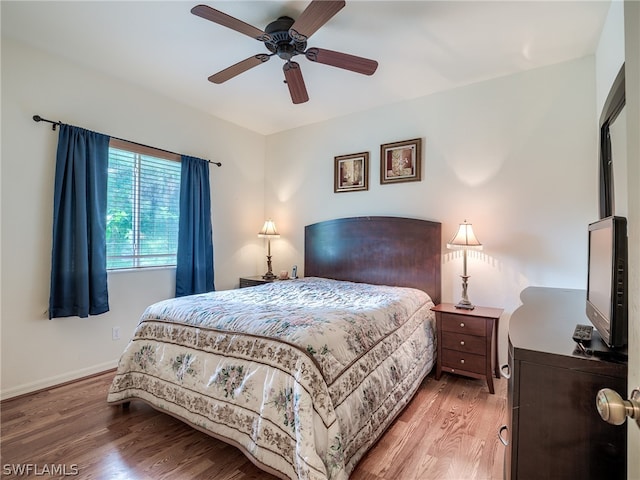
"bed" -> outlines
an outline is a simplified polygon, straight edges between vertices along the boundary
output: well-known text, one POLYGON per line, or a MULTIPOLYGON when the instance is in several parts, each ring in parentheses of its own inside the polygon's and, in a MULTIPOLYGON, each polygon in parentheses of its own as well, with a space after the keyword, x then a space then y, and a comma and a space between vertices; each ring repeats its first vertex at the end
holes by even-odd
POLYGON ((305 251, 304 278, 274 282, 260 286, 171 299, 147 307, 121 359, 106 401, 114 405, 140 400, 240 449, 260 468, 283 479, 346 480, 357 464, 408 403, 435 362, 435 323, 430 309, 440 298, 441 228, 438 222, 394 217, 361 217, 332 220, 305 227, 305 251))

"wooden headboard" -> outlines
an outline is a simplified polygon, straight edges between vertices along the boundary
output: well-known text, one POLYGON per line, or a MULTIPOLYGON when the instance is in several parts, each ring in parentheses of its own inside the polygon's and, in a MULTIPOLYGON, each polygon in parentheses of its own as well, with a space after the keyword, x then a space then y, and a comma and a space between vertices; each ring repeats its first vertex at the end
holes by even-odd
POLYGON ((429 294, 435 304, 440 303, 441 289, 441 224, 437 222, 397 217, 372 216, 336 219, 305 226, 305 258, 304 275, 383 285, 401 286, 417 288, 429 294))

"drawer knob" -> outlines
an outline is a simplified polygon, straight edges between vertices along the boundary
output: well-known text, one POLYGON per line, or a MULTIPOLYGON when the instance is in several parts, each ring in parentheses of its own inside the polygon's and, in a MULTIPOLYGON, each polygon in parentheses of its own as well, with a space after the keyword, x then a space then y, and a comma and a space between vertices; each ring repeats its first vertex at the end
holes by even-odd
POLYGON ((464 341, 460 341, 460 345, 464 346, 465 344, 465 342, 464 341))
POLYGON ((462 323, 460 323, 460 327, 463 328, 465 327, 465 325, 462 321, 462 323))
POLYGON ((462 364, 466 363, 465 362, 464 359, 461 359, 460 362, 462 364))

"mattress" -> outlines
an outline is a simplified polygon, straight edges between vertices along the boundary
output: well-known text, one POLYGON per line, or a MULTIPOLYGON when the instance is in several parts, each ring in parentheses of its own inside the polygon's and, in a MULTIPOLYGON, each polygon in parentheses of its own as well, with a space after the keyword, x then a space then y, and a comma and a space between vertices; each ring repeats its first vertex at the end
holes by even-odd
POLYGON ((417 289, 373 285, 316 278, 275 281, 261 286, 170 299, 149 306, 143 314, 134 334, 120 360, 107 400, 112 405, 139 399, 241 449, 259 467, 284 479, 346 480, 359 461, 407 404, 434 363, 434 330, 433 303, 427 294, 417 289))

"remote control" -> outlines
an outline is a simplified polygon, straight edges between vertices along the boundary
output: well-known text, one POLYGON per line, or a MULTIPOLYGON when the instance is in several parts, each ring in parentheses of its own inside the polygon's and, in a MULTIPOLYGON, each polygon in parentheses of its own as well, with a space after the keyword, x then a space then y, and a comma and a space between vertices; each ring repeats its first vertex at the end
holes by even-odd
POLYGON ((574 331, 573 336, 573 340, 579 343, 589 343, 592 338, 593 326, 587 325, 577 324, 574 331))

